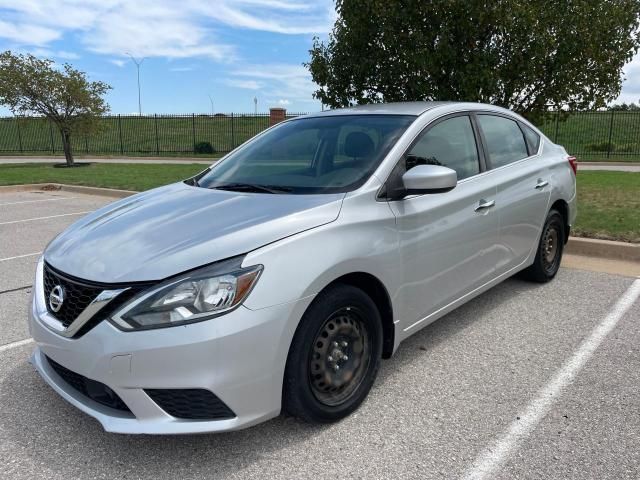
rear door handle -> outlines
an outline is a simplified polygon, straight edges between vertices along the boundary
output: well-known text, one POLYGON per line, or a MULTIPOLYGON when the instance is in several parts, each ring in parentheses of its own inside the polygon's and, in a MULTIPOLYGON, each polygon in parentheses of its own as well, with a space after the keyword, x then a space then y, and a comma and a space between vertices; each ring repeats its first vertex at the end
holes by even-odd
POLYGON ((491 208, 496 205, 494 200, 488 201, 481 199, 477 207, 475 209, 476 212, 491 208))
POLYGON ((540 179, 539 178, 538 182, 535 187, 537 189, 542 189, 548 185, 549 183, 548 181, 544 181, 540 179))

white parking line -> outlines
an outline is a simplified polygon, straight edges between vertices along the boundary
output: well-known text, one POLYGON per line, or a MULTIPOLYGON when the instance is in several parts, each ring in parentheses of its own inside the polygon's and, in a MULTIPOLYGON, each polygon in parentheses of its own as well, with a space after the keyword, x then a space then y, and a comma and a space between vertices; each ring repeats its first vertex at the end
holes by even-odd
POLYGON ((58 198, 52 198, 44 199, 32 200, 18 201, 14 202, 0 203, 0 206, 6 206, 24 204, 32 203, 45 202, 57 201, 64 200, 69 200, 79 198, 77 197, 60 197, 58 198))
POLYGON ((0 222, 0 225, 4 225, 34 221, 47 219, 54 218, 69 216, 87 214, 93 211, 83 211, 81 212, 77 212, 64 214, 60 214, 51 216, 30 218, 28 219, 10 221, 4 222, 0 222))
POLYGON ((463 478, 467 480, 480 480, 493 477, 495 473, 524 439, 530 434, 547 414, 563 389, 569 385, 591 357, 606 337, 615 327, 619 321, 631 307, 640 295, 640 279, 636 279, 619 299, 607 316, 594 328, 589 336, 566 362, 556 373, 552 380, 539 391, 537 396, 528 406, 519 419, 513 422, 505 433, 477 457, 473 465, 468 469, 463 478))
POLYGON ((28 344, 34 341, 30 338, 22 340, 3 345, 0 346, 0 353, 15 348, 28 344))
POLYGON ((43 252, 34 252, 36 253, 32 253, 15 256, 11 257, 3 258, 0 259, 0 262, 16 259, 33 256, 39 255, 43 252))

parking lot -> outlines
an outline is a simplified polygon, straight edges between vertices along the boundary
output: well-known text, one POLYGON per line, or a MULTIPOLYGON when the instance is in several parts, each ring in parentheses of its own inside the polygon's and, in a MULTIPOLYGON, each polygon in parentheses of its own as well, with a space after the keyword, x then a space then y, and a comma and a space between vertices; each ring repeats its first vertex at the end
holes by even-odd
POLYGON ((105 433, 96 421, 67 404, 42 381, 27 361, 34 344, 28 341, 26 314, 35 263, 45 245, 71 222, 113 199, 68 192, 0 193, 0 478, 95 479, 297 478, 338 479, 355 478, 640 479, 640 320, 639 279, 563 267, 554 282, 540 286, 512 278, 414 335, 384 364, 368 400, 354 415, 337 424, 313 427, 283 416, 247 430, 225 434, 166 437, 126 436, 105 433))

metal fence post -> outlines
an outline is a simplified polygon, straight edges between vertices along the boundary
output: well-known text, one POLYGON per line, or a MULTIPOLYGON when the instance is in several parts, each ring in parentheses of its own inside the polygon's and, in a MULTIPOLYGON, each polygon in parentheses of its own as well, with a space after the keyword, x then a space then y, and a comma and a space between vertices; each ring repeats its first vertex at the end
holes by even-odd
POLYGON ((195 124, 195 113, 192 113, 192 124, 193 142, 193 149, 194 155, 196 152, 196 143, 195 124))
POLYGON ((613 147, 612 143, 613 123, 615 110, 611 110, 610 124, 608 141, 607 148, 607 159, 609 159, 613 147))
POLYGON ((560 111, 559 109, 556 113, 555 132, 554 144, 558 142, 559 128, 559 121, 560 111))
POLYGON ((55 149, 53 133, 52 123, 49 119, 50 133, 51 146, 52 154, 55 154, 55 149))
POLYGON ((235 147, 235 134, 234 119, 234 115, 235 114, 231 113, 231 149, 229 150, 233 150, 235 147))
POLYGON ((119 133, 120 147, 121 155, 123 155, 124 154, 123 141, 122 133, 121 116, 122 115, 118 114, 118 125, 119 133))
POLYGON ((158 157, 159 155, 159 144, 158 127, 157 114, 154 114, 155 133, 156 137, 156 150, 158 157))
POLYGON ((19 144, 19 149, 22 154, 23 152, 23 147, 21 135, 20 126, 19 117, 16 116, 15 118, 17 131, 19 144))

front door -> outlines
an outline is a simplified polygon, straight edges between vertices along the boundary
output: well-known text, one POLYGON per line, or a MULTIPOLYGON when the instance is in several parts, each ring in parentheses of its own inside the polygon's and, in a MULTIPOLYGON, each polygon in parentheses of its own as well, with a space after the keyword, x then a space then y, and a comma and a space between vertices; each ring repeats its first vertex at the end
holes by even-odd
POLYGON ((494 208, 497 190, 495 185, 482 174, 483 165, 474 127, 468 114, 444 118, 426 128, 402 161, 404 170, 423 163, 442 165, 456 170, 459 184, 449 192, 413 196, 389 203, 396 218, 404 280, 399 295, 402 310, 399 314, 404 331, 428 324, 430 317, 454 301, 487 282, 493 277, 497 256, 498 219, 494 208))

